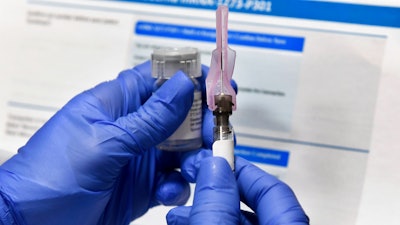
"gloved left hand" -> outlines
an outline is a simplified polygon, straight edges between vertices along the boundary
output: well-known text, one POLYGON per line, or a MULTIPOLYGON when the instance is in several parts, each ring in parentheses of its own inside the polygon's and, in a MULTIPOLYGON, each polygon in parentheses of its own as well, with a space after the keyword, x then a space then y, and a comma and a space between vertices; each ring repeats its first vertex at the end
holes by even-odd
POLYGON ((177 205, 184 204, 189 196, 190 189, 186 181, 172 169, 179 167, 180 161, 179 153, 162 152, 153 147, 174 132, 190 109, 193 99, 194 86, 191 80, 180 71, 153 94, 153 79, 150 75, 150 63, 148 62, 132 69, 122 72, 117 79, 103 83, 75 97, 41 128, 15 156, 3 164, 0 168, 0 221, 21 224, 61 225, 72 224, 86 225, 99 224, 128 224, 132 220, 142 215, 151 207, 158 204, 177 205))

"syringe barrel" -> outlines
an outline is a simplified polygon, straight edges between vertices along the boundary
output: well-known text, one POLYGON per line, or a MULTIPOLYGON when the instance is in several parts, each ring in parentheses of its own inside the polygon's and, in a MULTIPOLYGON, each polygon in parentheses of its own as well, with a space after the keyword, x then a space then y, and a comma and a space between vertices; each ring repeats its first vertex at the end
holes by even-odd
POLYGON ((213 112, 214 116, 215 116, 214 121, 214 127, 213 131, 214 139, 213 148, 212 146, 214 156, 219 156, 225 158, 228 162, 232 170, 234 170, 234 134, 233 129, 229 122, 229 117, 232 113, 232 107, 233 105, 232 100, 232 96, 228 95, 215 95, 215 100, 217 107, 213 112))

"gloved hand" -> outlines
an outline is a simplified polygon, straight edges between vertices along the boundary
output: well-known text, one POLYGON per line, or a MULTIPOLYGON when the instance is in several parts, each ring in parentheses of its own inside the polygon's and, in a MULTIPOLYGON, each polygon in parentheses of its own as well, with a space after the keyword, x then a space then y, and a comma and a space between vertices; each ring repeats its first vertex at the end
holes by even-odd
POLYGON ((292 225, 309 224, 309 220, 298 201, 295 195, 289 186, 240 157, 236 157, 235 174, 231 170, 225 159, 217 157, 211 157, 204 159, 205 157, 192 156, 187 159, 182 168, 182 172, 186 179, 192 181, 196 180, 196 187, 194 195, 193 207, 182 206, 171 209, 167 216, 167 221, 169 225, 176 225, 193 224, 197 225, 220 224, 241 224, 245 225, 266 224, 288 224, 292 225), (240 211, 239 205, 240 200, 252 209, 254 212, 240 211))
POLYGON ((153 94, 153 79, 150 74, 151 70, 150 62, 147 62, 132 69, 122 72, 117 79, 103 83, 75 97, 58 112, 20 149, 18 153, 0 167, 0 224, 64 225, 68 224, 91 225, 97 224, 110 225, 128 224, 132 220, 144 214, 149 208, 158 204, 181 205, 186 202, 190 194, 189 184, 173 169, 180 166, 181 153, 159 151, 154 146, 170 136, 183 120, 190 109, 193 99, 194 86, 191 80, 180 71, 153 94))

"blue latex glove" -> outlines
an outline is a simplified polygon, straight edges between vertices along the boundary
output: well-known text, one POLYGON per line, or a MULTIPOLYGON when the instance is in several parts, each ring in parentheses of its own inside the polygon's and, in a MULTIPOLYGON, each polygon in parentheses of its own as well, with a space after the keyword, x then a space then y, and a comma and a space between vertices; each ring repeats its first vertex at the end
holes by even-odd
POLYGON ((175 153, 160 151, 153 147, 172 134, 188 113, 193 100, 194 84, 180 71, 153 94, 153 79, 150 74, 152 68, 148 62, 132 69, 122 72, 117 79, 103 83, 75 97, 49 120, 27 143, 18 153, 0 167, 0 224, 66 225, 75 224, 83 225, 106 224, 114 225, 125 224, 142 215, 151 207, 159 204, 174 205, 183 205, 190 195, 189 185, 175 169, 180 166, 181 153, 175 153))
POLYGON ((263 224, 268 225, 277 224, 300 225, 309 224, 309 220, 298 201, 295 195, 289 186, 240 157, 236 157, 235 166, 235 174, 231 171, 228 164, 224 159, 217 157, 211 157, 204 159, 206 156, 189 156, 182 168, 182 172, 188 180, 192 181, 196 180, 196 187, 194 195, 193 207, 182 206, 172 209, 167 216, 168 225, 176 225, 193 224, 197 225, 220 224, 243 224, 248 225, 263 224), (239 206, 240 199, 254 211, 252 212, 240 211, 239 206))

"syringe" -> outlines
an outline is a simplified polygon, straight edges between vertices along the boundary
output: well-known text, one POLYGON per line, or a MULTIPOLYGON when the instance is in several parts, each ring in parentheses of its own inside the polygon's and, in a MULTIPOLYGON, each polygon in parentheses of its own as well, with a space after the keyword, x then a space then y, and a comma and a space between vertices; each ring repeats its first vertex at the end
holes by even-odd
POLYGON ((236 93, 230 83, 233 73, 235 62, 236 52, 228 47, 228 7, 223 5, 218 7, 216 14, 216 42, 217 48, 212 52, 212 56, 210 68, 206 81, 207 99, 208 108, 213 111, 214 119, 214 142, 212 147, 214 156, 220 156, 226 159, 233 170, 234 170, 234 134, 233 129, 229 122, 229 117, 236 108, 236 93))

